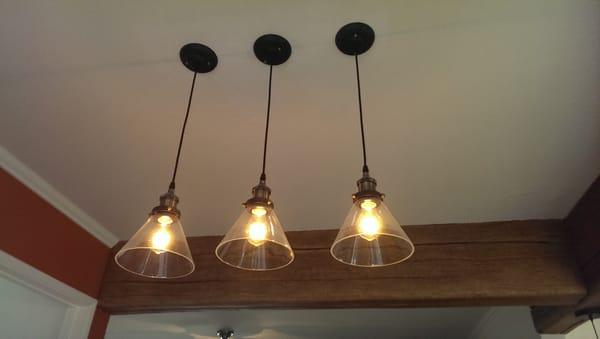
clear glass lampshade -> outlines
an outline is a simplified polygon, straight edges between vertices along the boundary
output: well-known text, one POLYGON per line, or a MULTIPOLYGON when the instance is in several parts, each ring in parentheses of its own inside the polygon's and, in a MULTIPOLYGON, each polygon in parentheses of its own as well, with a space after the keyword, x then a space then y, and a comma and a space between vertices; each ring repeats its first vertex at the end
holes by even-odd
POLYGON ((216 256, 223 262, 234 267, 247 270, 272 270, 282 268, 290 264, 294 258, 294 254, 273 208, 258 206, 247 206, 215 250, 216 256))
POLYGON ((378 198, 364 198, 356 201, 350 210, 330 250, 333 257, 337 260, 346 264, 365 267, 385 266, 401 262, 409 258, 414 253, 414 246, 400 225, 390 212, 384 202, 378 198))
POLYGON ((180 220, 176 215, 169 213, 157 213, 151 215, 146 222, 120 250, 115 257, 116 263, 124 269, 132 273, 151 278, 174 278, 186 276, 193 272, 195 266, 190 251, 180 220))

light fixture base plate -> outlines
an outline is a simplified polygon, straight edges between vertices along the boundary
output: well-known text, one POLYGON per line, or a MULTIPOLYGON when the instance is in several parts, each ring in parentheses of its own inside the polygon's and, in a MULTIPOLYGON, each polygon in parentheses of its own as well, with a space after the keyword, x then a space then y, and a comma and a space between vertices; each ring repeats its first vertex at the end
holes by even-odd
POLYGON ((180 58, 185 67, 194 72, 199 73, 207 73, 215 69, 218 63, 218 57, 212 49, 205 45, 198 43, 190 43, 183 46, 180 51, 180 58))
POLYGON ((233 337, 235 331, 226 329, 222 329, 218 331, 217 331, 216 335, 221 339, 228 339, 233 337))
POLYGON ((340 28, 335 37, 335 43, 339 50, 345 54, 350 55, 359 55, 364 53, 370 49, 374 42, 375 36, 374 30, 367 24, 359 22, 353 22, 355 23, 350 23, 340 28))
POLYGON ((255 42, 253 48, 256 57, 263 63, 269 65, 280 65, 289 59, 292 50, 289 42, 281 36, 274 34, 267 34, 258 38, 255 42))

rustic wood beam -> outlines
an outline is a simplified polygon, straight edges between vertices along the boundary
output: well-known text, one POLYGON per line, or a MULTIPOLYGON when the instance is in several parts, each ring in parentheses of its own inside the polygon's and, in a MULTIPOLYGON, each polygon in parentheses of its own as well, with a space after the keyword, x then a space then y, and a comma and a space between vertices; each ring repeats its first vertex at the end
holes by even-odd
MULTIPOLYGON (((171 311, 210 308, 325 308, 465 306, 528 305, 573 305, 585 295, 586 290, 566 246, 563 234, 563 226, 561 220, 530 220, 461 224, 407 226, 406 230, 417 248, 414 256, 401 264, 380 268, 357 268, 339 263, 330 256, 329 248, 338 230, 327 230, 288 232, 288 238, 296 254, 296 259, 291 265, 281 270, 266 272, 251 272, 234 269, 219 262, 213 251, 221 237, 213 236, 188 238, 197 267, 193 274, 182 279, 160 281, 135 276, 122 270, 112 261, 107 268, 99 302, 100 306, 113 314, 171 311)), ((113 254, 122 246, 123 242, 113 248, 113 254)))
POLYGON ((571 249, 575 256, 588 291, 587 295, 579 302, 572 305, 560 307, 532 307, 532 315, 535 326, 539 333, 559 334, 566 333, 588 318, 584 316, 576 317, 574 312, 587 309, 600 307, 600 175, 576 205, 564 221, 567 233, 569 237, 571 249))

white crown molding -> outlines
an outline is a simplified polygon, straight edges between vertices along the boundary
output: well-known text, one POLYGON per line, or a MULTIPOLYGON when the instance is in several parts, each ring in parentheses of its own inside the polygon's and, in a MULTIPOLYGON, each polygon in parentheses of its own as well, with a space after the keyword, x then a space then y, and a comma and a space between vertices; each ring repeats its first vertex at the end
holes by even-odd
POLYGON ((113 247, 119 240, 114 234, 109 231, 80 208, 46 181, 4 148, 0 146, 0 167, 10 174, 46 201, 100 241, 109 247, 113 247))
POLYGON ((67 306, 67 310, 62 325, 59 337, 67 339, 83 339, 87 338, 97 304, 97 300, 29 265, 3 251, 0 251, 0 275, 17 283, 49 297, 67 306))

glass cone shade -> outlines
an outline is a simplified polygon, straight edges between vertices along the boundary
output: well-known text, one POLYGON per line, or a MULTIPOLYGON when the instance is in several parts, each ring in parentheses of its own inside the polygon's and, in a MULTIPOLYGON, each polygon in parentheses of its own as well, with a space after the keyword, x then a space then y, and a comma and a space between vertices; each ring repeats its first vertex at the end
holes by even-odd
POLYGON ((350 265, 368 267, 385 266, 401 262, 409 258, 414 253, 414 246, 411 241, 381 199, 375 198, 364 198, 356 201, 350 210, 330 250, 331 254, 336 260, 350 265))
POLYGON ((142 276, 154 278, 174 278, 186 276, 194 271, 194 263, 190 251, 180 220, 176 215, 169 213, 157 213, 151 215, 146 222, 121 249, 115 256, 115 260, 119 266, 128 271, 142 276))
POLYGON ((293 252, 273 208, 258 206, 247 206, 234 224, 217 247, 215 251, 216 256, 224 263, 237 268, 249 270, 272 270, 282 268, 290 264, 294 258, 293 252))

